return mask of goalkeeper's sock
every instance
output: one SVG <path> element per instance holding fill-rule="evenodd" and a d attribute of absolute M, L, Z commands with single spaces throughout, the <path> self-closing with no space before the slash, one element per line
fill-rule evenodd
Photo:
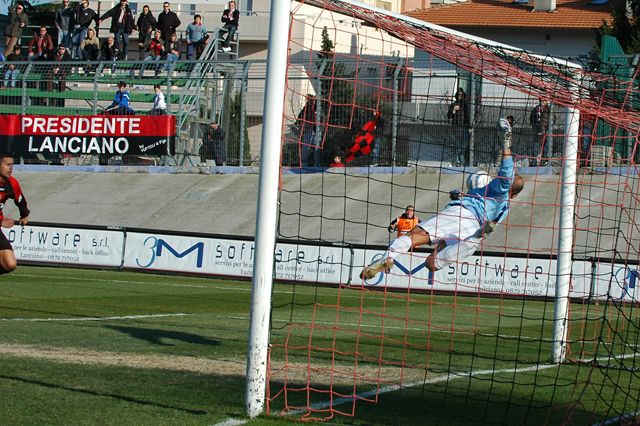
<path fill-rule="evenodd" d="M 387 251 L 387 257 L 393 259 L 402 254 L 409 252 L 412 245 L 412 241 L 409 236 L 403 235 L 393 240 L 389 247 Z"/>

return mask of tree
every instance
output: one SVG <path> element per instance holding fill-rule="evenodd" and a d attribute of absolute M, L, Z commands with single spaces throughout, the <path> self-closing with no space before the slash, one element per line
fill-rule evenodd
<path fill-rule="evenodd" d="M 328 58 L 333 56 L 333 50 L 335 46 L 332 40 L 329 38 L 328 29 L 326 26 L 324 26 L 321 35 L 322 39 L 321 44 L 321 52 L 317 55 L 321 58 Z"/>
<path fill-rule="evenodd" d="M 636 19 L 640 14 L 640 0 L 630 0 L 626 2 L 620 2 L 612 11 L 612 24 L 610 25 L 605 22 L 597 31 L 597 36 L 595 54 L 598 54 L 600 50 L 600 41 L 602 35 L 610 35 L 617 38 L 622 48 L 626 54 L 631 54 L 640 53 L 640 19 Z"/>

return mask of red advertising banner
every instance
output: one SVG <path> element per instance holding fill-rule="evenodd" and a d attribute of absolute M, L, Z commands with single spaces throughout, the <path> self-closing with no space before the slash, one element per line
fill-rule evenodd
<path fill-rule="evenodd" d="M 64 154 L 79 155 L 141 155 L 150 156 L 175 154 L 176 121 L 175 116 L 136 116 L 132 115 L 122 116 L 49 116 L 27 115 L 0 115 L 0 150 L 21 155 L 37 154 L 50 155 Z"/>

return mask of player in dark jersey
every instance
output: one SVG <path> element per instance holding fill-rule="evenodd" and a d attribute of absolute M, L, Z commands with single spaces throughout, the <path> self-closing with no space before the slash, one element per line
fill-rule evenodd
<path fill-rule="evenodd" d="M 9 228 L 15 225 L 16 221 L 10 218 L 6 218 L 2 211 L 8 199 L 12 198 L 19 210 L 20 214 L 19 224 L 23 226 L 27 224 L 29 220 L 29 211 L 26 200 L 18 182 L 12 175 L 14 162 L 14 158 L 12 154 L 4 153 L 0 153 L 0 223 L 2 227 Z M 3 232 L 0 232 L 0 274 L 11 272 L 17 268 L 17 263 L 13 249 L 9 241 Z"/>

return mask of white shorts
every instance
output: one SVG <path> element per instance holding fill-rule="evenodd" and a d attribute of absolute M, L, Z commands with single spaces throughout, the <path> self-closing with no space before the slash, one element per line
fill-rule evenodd
<path fill-rule="evenodd" d="M 436 254 L 435 265 L 437 269 L 442 269 L 448 265 L 465 258 L 473 254 L 482 240 L 476 236 L 480 228 L 480 223 L 473 213 L 460 205 L 447 207 L 435 216 L 424 222 L 422 222 L 418 225 L 429 234 L 432 243 L 435 247 L 441 241 L 446 242 L 446 247 Z"/>

